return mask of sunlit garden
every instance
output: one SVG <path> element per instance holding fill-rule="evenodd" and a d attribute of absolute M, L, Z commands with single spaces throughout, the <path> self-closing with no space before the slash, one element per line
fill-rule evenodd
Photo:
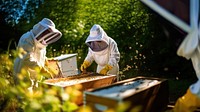
<path fill-rule="evenodd" d="M 77 67 L 80 74 L 80 67 L 87 55 L 88 49 L 87 45 L 85 43 L 86 39 L 90 33 L 90 28 L 95 24 L 99 24 L 106 31 L 107 35 L 116 41 L 120 53 L 119 70 L 120 81 L 133 78 L 138 76 L 162 78 L 168 80 L 169 87 L 165 92 L 169 91 L 169 103 L 175 103 L 178 98 L 184 95 L 190 84 L 194 83 L 197 79 L 193 69 L 191 61 L 185 59 L 176 55 L 177 49 L 181 42 L 184 38 L 185 34 L 180 33 L 178 29 L 146 6 L 138 0 L 48 0 L 20 0 L 8 1 L 2 0 L 0 6 L 1 17 L 0 34 L 1 38 L 0 43 L 0 97 L 0 111 L 5 112 L 87 112 L 92 112 L 91 106 L 77 105 L 78 96 L 83 95 L 81 89 L 84 87 L 80 85 L 76 85 L 65 88 L 51 86 L 51 87 L 40 82 L 38 88 L 31 92 L 28 89 L 31 83 L 26 72 L 26 69 L 22 69 L 21 73 L 18 75 L 19 83 L 17 86 L 14 82 L 13 70 L 15 58 L 20 57 L 27 52 L 22 49 L 17 49 L 17 45 L 19 40 L 22 35 L 33 28 L 33 26 L 44 18 L 50 18 L 55 24 L 57 29 L 61 31 L 62 35 L 61 39 L 54 43 L 47 46 L 47 57 L 51 58 L 66 54 L 77 53 Z M 114 108 L 109 109 L 105 112 L 124 112 L 128 108 L 133 106 L 126 102 Z M 93 63 L 86 71 L 92 72 L 96 71 L 97 64 Z M 139 112 L 142 107 L 138 106 L 131 109 L 131 112 Z M 36 67 L 36 70 L 39 78 L 42 75 Z"/>

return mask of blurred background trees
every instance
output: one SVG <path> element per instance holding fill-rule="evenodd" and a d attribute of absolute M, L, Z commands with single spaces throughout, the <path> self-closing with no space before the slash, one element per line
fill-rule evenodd
<path fill-rule="evenodd" d="M 180 43 L 183 39 L 185 35 L 184 32 L 181 32 L 175 27 L 168 22 L 157 15 L 137 0 L 65 0 L 22 0 L 6 1 L 2 0 L 0 5 L 1 9 L 1 15 L 0 16 L 1 24 L 0 29 L 1 35 L 0 43 L 2 47 L 0 51 L 3 52 L 8 49 L 8 43 L 11 43 L 9 47 L 14 50 L 19 39 L 22 34 L 28 31 L 40 20 L 45 17 L 52 19 L 55 23 L 57 28 L 63 33 L 62 39 L 53 44 L 48 46 L 48 57 L 52 57 L 68 53 L 78 53 L 78 68 L 86 56 L 88 48 L 85 44 L 85 41 L 93 24 L 100 24 L 110 37 L 112 37 L 117 43 L 121 54 L 120 67 L 121 74 L 125 75 L 126 78 L 149 73 L 154 76 L 183 77 L 187 77 L 194 73 L 191 62 L 176 55 L 176 51 Z"/>
<path fill-rule="evenodd" d="M 53 20 L 57 27 L 63 34 L 62 38 L 58 41 L 47 47 L 48 52 L 47 57 L 54 57 L 63 54 L 74 53 L 78 53 L 78 68 L 79 68 L 87 54 L 88 48 L 85 44 L 85 40 L 89 34 L 90 28 L 95 24 L 100 24 L 109 36 L 113 38 L 117 42 L 119 50 L 121 54 L 120 64 L 120 73 L 123 79 L 130 78 L 139 75 L 172 78 L 171 82 L 169 84 L 171 97 L 173 100 L 183 95 L 186 90 L 196 77 L 190 60 L 187 60 L 181 57 L 177 56 L 176 51 L 186 34 L 149 9 L 138 0 L 0 0 L 0 57 L 1 61 L 0 65 L 0 110 L 8 109 L 8 111 L 20 111 L 20 109 L 36 111 L 41 107 L 45 107 L 45 111 L 50 110 L 55 107 L 50 107 L 44 101 L 44 96 L 51 97 L 55 99 L 57 94 L 47 94 L 36 96 L 34 101 L 27 96 L 28 95 L 24 88 L 27 85 L 22 80 L 22 88 L 13 86 L 12 72 L 13 68 L 13 60 L 17 54 L 12 50 L 15 50 L 19 39 L 24 33 L 32 29 L 33 26 L 45 17 Z M 15 94 L 19 94 L 25 97 L 25 101 L 19 103 L 17 99 L 13 99 Z M 66 108 L 58 105 L 63 105 L 62 102 L 56 102 L 56 106 L 58 111 Z M 90 68 L 91 71 L 95 71 L 95 63 Z M 72 110 L 76 108 L 76 106 L 72 106 Z M 53 90 L 59 92 L 61 90 Z M 55 102 L 51 102 L 53 106 Z M 64 104 L 64 106 L 68 105 L 72 104 Z M 32 102 L 35 104 L 28 104 Z"/>

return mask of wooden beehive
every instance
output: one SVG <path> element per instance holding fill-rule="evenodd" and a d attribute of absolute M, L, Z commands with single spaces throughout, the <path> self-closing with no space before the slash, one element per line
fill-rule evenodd
<path fill-rule="evenodd" d="M 131 109 L 136 108 L 139 106 L 142 107 L 140 112 L 162 112 L 167 107 L 168 101 L 168 81 L 165 79 L 156 78 L 144 77 L 135 77 L 137 78 L 133 78 L 115 83 L 105 87 L 89 90 L 84 92 L 84 105 L 90 106 L 94 112 L 101 112 L 106 110 L 110 108 L 115 109 L 118 105 L 122 103 L 129 102 L 131 106 L 125 111 L 129 112 Z"/>
<path fill-rule="evenodd" d="M 77 85 L 81 85 L 82 87 L 80 91 L 82 91 L 82 93 L 79 97 L 77 101 L 75 101 L 76 104 L 81 105 L 83 104 L 83 91 L 87 90 L 101 87 L 110 85 L 111 84 L 115 82 L 116 80 L 116 75 L 103 75 L 91 72 L 86 72 L 86 73 L 78 75 L 71 76 L 64 78 L 58 78 L 45 80 L 44 83 L 50 86 L 55 86 L 65 88 Z"/>

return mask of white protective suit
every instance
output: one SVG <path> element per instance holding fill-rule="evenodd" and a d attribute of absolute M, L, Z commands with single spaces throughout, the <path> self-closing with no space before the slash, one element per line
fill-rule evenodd
<path fill-rule="evenodd" d="M 47 59 L 46 54 L 46 46 L 56 41 L 61 38 L 62 35 L 60 31 L 59 31 L 55 28 L 55 24 L 49 19 L 45 18 L 44 19 L 40 21 L 40 22 L 33 26 L 33 29 L 22 35 L 18 43 L 17 49 L 18 48 L 23 48 L 26 53 L 25 55 L 24 53 L 22 58 L 18 57 L 15 59 L 14 66 L 14 77 L 15 83 L 18 83 L 18 75 L 21 71 L 23 67 L 28 72 L 30 80 L 31 80 L 32 84 L 32 86 L 35 85 L 35 84 L 37 80 L 37 74 L 35 70 L 34 71 L 35 67 L 43 68 L 45 64 L 45 60 Z"/>
<path fill-rule="evenodd" d="M 192 112 L 196 110 L 196 109 L 200 107 L 200 42 L 200 32 L 199 13 L 199 1 L 197 0 L 191 0 L 190 3 L 191 8 L 190 11 L 190 18 L 191 30 L 187 36 L 181 44 L 177 52 L 178 55 L 186 58 L 187 59 L 191 59 L 193 66 L 194 70 L 195 70 L 198 81 L 190 86 L 185 94 L 177 100 L 175 106 L 173 110 L 175 112 Z"/>
<path fill-rule="evenodd" d="M 98 64 L 96 73 L 97 72 L 98 73 L 107 65 L 113 66 L 111 67 L 113 68 L 106 73 L 108 74 L 117 75 L 117 80 L 119 80 L 119 67 L 118 63 L 120 60 L 120 54 L 118 49 L 117 44 L 113 39 L 109 37 L 106 33 L 101 27 L 101 26 L 96 24 L 91 28 L 90 33 L 90 35 L 88 37 L 85 42 L 88 46 L 89 44 L 90 43 L 96 41 L 101 41 L 105 42 L 107 46 L 103 48 L 104 49 L 99 51 L 97 50 L 95 51 L 90 48 L 92 47 L 89 47 L 89 50 L 87 55 L 85 59 L 87 61 L 90 63 L 92 63 L 94 61 Z"/>

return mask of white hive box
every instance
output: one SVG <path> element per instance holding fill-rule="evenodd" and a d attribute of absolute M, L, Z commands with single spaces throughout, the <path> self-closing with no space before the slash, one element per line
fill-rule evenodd
<path fill-rule="evenodd" d="M 78 74 L 77 63 L 77 54 L 65 54 L 54 58 L 54 60 L 58 60 L 58 65 L 61 70 L 63 77 L 72 76 L 72 75 L 76 75 Z"/>

